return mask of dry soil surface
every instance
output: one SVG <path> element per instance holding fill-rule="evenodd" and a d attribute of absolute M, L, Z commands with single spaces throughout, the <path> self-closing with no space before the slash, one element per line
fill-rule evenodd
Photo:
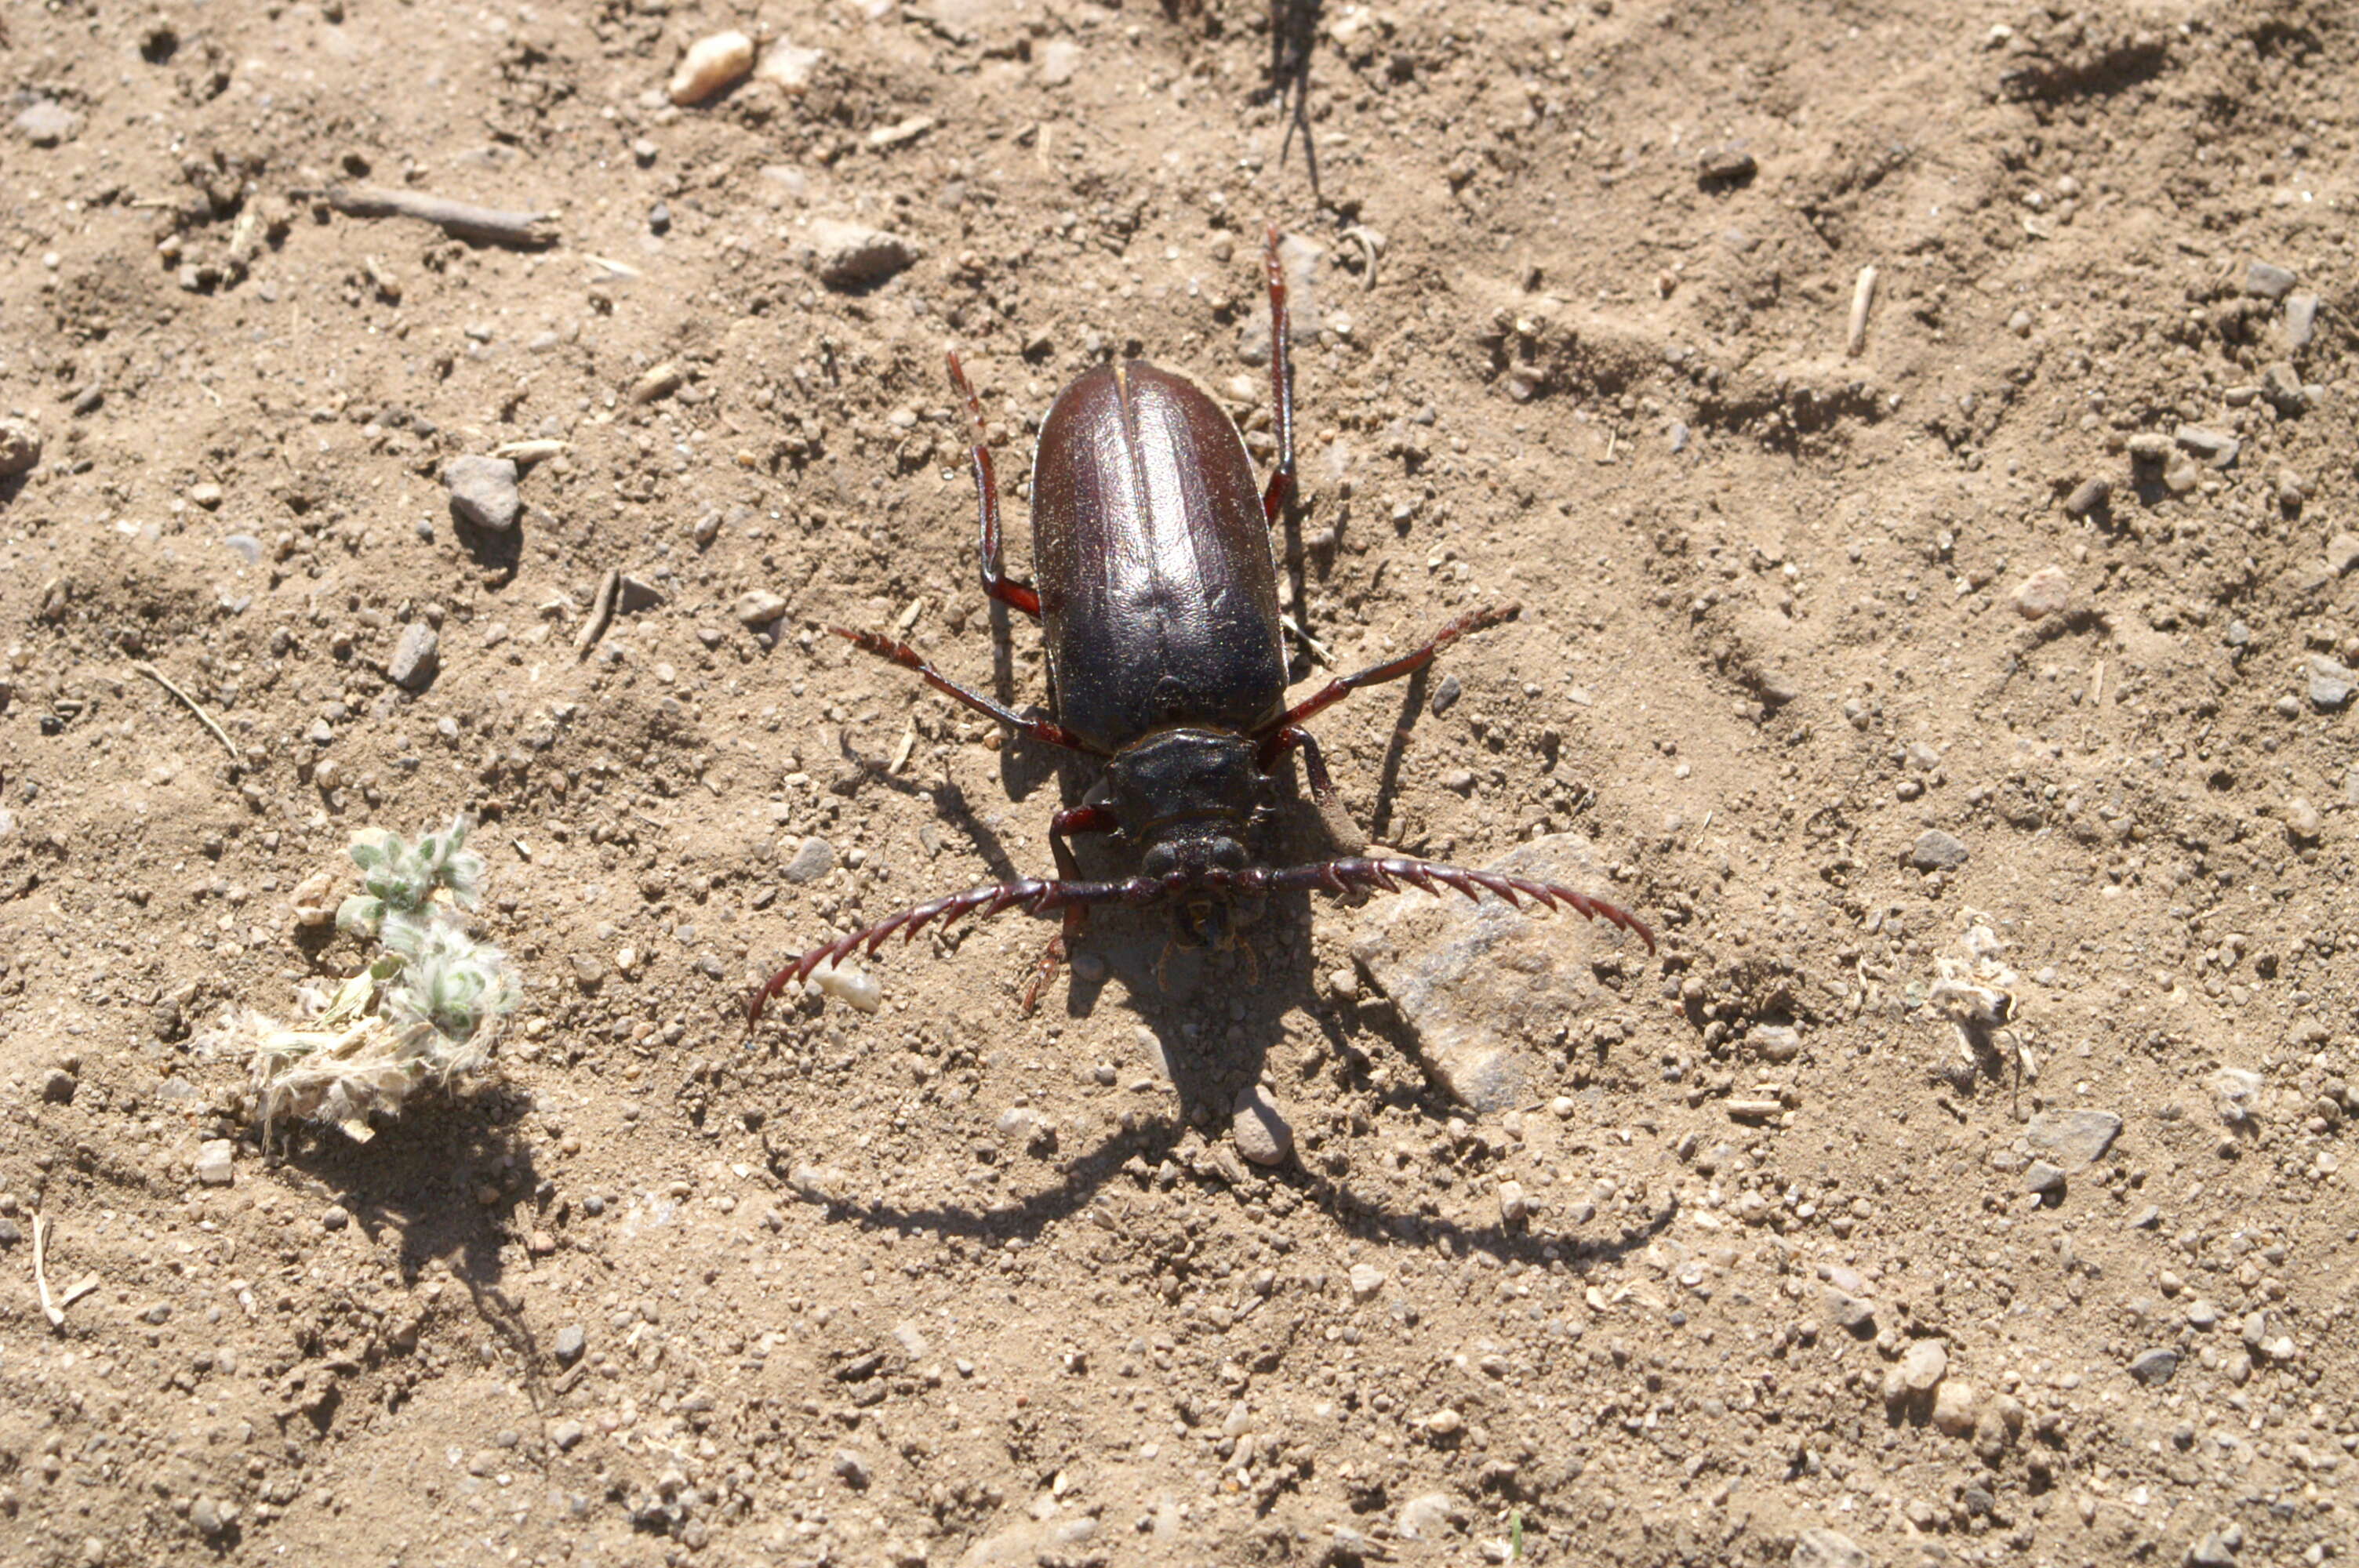
<path fill-rule="evenodd" d="M 2353 859 L 2359 17 L 2336 0 L 2099 5 L 1408 1 L 1256 7 L 935 0 L 681 5 L 49 4 L 0 12 L 0 1562 L 919 1563 L 2323 1563 L 2358 1544 Z M 1018 708 L 1049 700 L 1037 628 L 982 595 L 964 438 L 941 354 L 957 342 L 979 385 L 1021 569 L 1032 432 L 1060 385 L 1102 357 L 1139 354 L 1194 376 L 1272 451 L 1259 259 L 1265 221 L 1291 235 L 1304 505 L 1277 534 L 1297 682 L 1397 654 L 1464 609 L 1516 599 L 1524 614 L 1315 721 L 1360 831 L 1396 849 L 1482 866 L 1524 842 L 1654 925 L 1661 947 L 1560 915 L 1450 976 L 1473 929 L 1408 903 L 1277 899 L 1244 949 L 1174 957 L 1147 912 L 1103 918 L 1033 1018 L 1015 1002 L 1048 928 L 1013 914 L 874 959 L 881 1011 L 788 995 L 748 1040 L 747 981 L 794 950 L 931 894 L 1050 869 L 1047 818 L 1090 779 L 826 631 L 889 629 Z M 291 916 L 288 895 L 370 825 L 413 832 L 468 810 L 493 865 L 479 923 L 529 985 L 492 1066 L 355 1143 L 331 1128 L 260 1140 L 241 1062 L 206 1048 L 231 1007 L 278 1012 L 362 951 Z M 516 248 L 350 210 L 357 184 L 549 215 Z M 734 27 L 766 49 L 764 74 L 685 106 L 666 87 L 689 44 Z M 447 465 L 529 440 L 505 530 L 455 515 Z M 1314 854 L 1288 761 L 1272 856 Z M 1473 1050 L 1501 1071 L 1460 1102 L 1438 1076 Z"/>

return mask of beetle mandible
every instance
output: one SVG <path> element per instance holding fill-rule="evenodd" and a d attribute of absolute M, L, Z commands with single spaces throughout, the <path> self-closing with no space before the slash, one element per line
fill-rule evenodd
<path fill-rule="evenodd" d="M 1259 863 L 1246 846 L 1275 768 L 1295 751 L 1314 799 L 1332 819 L 1337 792 L 1305 720 L 1359 688 L 1411 676 L 1462 636 L 1516 618 L 1515 603 L 1462 613 L 1412 653 L 1332 681 L 1288 707 L 1275 558 L 1268 535 L 1295 495 L 1295 471 L 1287 291 L 1273 224 L 1266 238 L 1277 466 L 1258 495 L 1245 443 L 1226 414 L 1190 381 L 1136 360 L 1088 369 L 1058 395 L 1038 434 L 1031 497 L 1037 586 L 1003 572 L 997 483 L 980 404 L 953 351 L 947 370 L 969 418 L 973 473 L 979 493 L 981 584 L 988 597 L 1042 623 L 1055 708 L 1052 719 L 1027 718 L 948 678 L 908 644 L 875 633 L 835 630 L 861 649 L 904 666 L 948 696 L 1037 741 L 1101 760 L 1104 797 L 1058 812 L 1049 828 L 1057 876 L 985 885 L 916 905 L 791 958 L 751 999 L 749 1022 L 788 984 L 864 946 L 872 956 L 896 932 L 909 941 L 926 925 L 1013 910 L 1063 921 L 1022 995 L 1028 1014 L 1096 905 L 1169 903 L 1179 946 L 1230 946 L 1268 893 L 1299 890 L 1334 893 L 1408 884 L 1560 905 L 1625 928 L 1654 950 L 1652 931 L 1622 908 L 1560 884 L 1407 858 L 1353 856 L 1279 868 Z M 1111 881 L 1080 881 L 1069 838 L 1099 832 L 1137 853 L 1138 874 Z"/>

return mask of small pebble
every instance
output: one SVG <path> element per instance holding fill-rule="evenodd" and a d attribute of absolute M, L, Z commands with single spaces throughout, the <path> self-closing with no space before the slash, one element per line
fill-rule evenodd
<path fill-rule="evenodd" d="M 917 246 L 902 237 L 863 225 L 822 218 L 811 220 L 808 231 L 816 271 L 822 284 L 838 290 L 855 290 L 878 284 L 913 265 L 921 254 Z"/>
<path fill-rule="evenodd" d="M 2342 532 L 2335 535 L 2329 540 L 2326 549 L 2327 566 L 2338 576 L 2348 575 L 2359 563 L 2359 534 Z"/>
<path fill-rule="evenodd" d="M 1789 1568 L 1874 1568 L 1874 1560 L 1866 1550 L 1847 1535 L 1829 1528 L 1815 1526 L 1799 1530 L 1788 1563 Z"/>
<path fill-rule="evenodd" d="M 1349 1285 L 1353 1301 L 1357 1303 L 1364 1304 L 1374 1300 L 1381 1291 L 1386 1281 L 1386 1272 L 1372 1264 L 1362 1262 L 1353 1266 L 1349 1274 Z"/>
<path fill-rule="evenodd" d="M 872 1482 L 872 1472 L 868 1463 L 857 1451 L 840 1448 L 833 1456 L 831 1466 L 833 1474 L 854 1490 L 865 1490 Z"/>
<path fill-rule="evenodd" d="M 81 128 L 81 116 L 52 100 L 41 99 L 34 102 L 18 113 L 13 122 L 15 129 L 35 146 L 49 147 L 73 138 Z"/>
<path fill-rule="evenodd" d="M 2155 1347 L 2141 1352 L 2133 1358 L 2129 1365 L 2129 1373 L 2138 1381 L 2150 1387 L 2158 1387 L 2168 1383 L 2175 1374 L 2180 1358 L 2177 1351 L 2165 1347 Z"/>
<path fill-rule="evenodd" d="M 1919 836 L 1909 851 L 1908 864 L 1922 871 L 1951 871 L 1962 867 L 1970 859 L 1970 851 L 1962 842 L 1951 835 L 1938 829 L 1929 829 Z"/>
<path fill-rule="evenodd" d="M 586 1332 L 581 1325 L 568 1325 L 559 1330 L 552 1343 L 553 1354 L 560 1364 L 570 1366 L 582 1356 L 586 1349 Z"/>
<path fill-rule="evenodd" d="M 2122 1119 L 2116 1114 L 2100 1110 L 2042 1111 L 2033 1116 L 2025 1128 L 2024 1144 L 2032 1153 L 2058 1162 L 2067 1173 L 2086 1169 L 2107 1152 L 2122 1129 Z"/>
<path fill-rule="evenodd" d="M 2024 1172 L 2022 1181 L 2026 1191 L 2045 1196 L 2061 1192 L 2066 1184 L 2066 1173 L 2060 1166 L 2043 1160 L 2032 1162 Z"/>
<path fill-rule="evenodd" d="M 1935 1389 L 1947 1376 L 1948 1361 L 1945 1345 L 1938 1339 L 1925 1338 L 1914 1341 L 1902 1357 L 1898 1368 L 1903 1387 L 1911 1394 L 1922 1394 Z"/>
<path fill-rule="evenodd" d="M 495 533 L 512 529 L 522 508 L 517 488 L 517 466 L 510 460 L 468 454 L 453 460 L 445 466 L 442 476 L 454 516 L 470 525 Z"/>
<path fill-rule="evenodd" d="M 406 625 L 386 666 L 386 676 L 397 685 L 413 692 L 422 690 L 432 683 L 439 670 L 439 635 L 423 619 Z"/>
<path fill-rule="evenodd" d="M 14 478 L 29 472 L 38 465 L 43 449 L 38 428 L 27 420 L 14 417 L 0 417 L 0 479 Z"/>
<path fill-rule="evenodd" d="M 570 1452 L 583 1440 L 585 1430 L 583 1423 L 578 1420 L 568 1418 L 556 1422 L 549 1430 L 550 1443 L 560 1452 Z"/>
<path fill-rule="evenodd" d="M 2216 468 L 2223 469 L 2233 464 L 2241 449 L 2241 441 L 2233 435 L 2205 427 L 2184 423 L 2176 429 L 2173 438 L 2178 446 L 2198 460 Z"/>
<path fill-rule="evenodd" d="M 771 590 L 755 589 L 741 596 L 734 607 L 736 619 L 749 629 L 758 630 L 774 624 L 788 610 L 788 601 Z"/>
<path fill-rule="evenodd" d="M 205 1141 L 201 1143 L 194 1166 L 194 1174 L 201 1184 L 212 1186 L 230 1186 L 234 1180 L 234 1143 L 229 1139 Z"/>
<path fill-rule="evenodd" d="M 808 91 L 819 65 L 825 59 L 825 51 L 818 49 L 799 47 L 781 38 L 773 42 L 764 54 L 756 70 L 759 78 L 775 85 L 792 96 L 799 96 Z"/>
<path fill-rule="evenodd" d="M 2313 293 L 2290 294 L 2284 301 L 2284 326 L 2285 341 L 2288 351 L 2297 354 L 2310 346 L 2315 338 L 2315 324 L 2320 297 Z"/>
<path fill-rule="evenodd" d="M 1529 1217 L 1531 1206 L 1528 1196 L 1520 1183 L 1511 1180 L 1500 1183 L 1497 1188 L 1502 1224 L 1511 1227 L 1520 1224 Z"/>
<path fill-rule="evenodd" d="M 684 373 L 676 362 L 666 361 L 650 367 L 635 379 L 628 391 L 629 399 L 633 404 L 643 405 L 661 400 L 678 390 L 684 383 Z"/>
<path fill-rule="evenodd" d="M 78 1087 L 78 1081 L 74 1075 L 60 1067 L 50 1067 L 41 1074 L 38 1082 L 38 1092 L 40 1099 L 48 1103 L 63 1105 L 72 1101 Z"/>
<path fill-rule="evenodd" d="M 1963 1379 L 1949 1379 L 1941 1383 L 1936 1394 L 1930 1418 L 1936 1428 L 1951 1437 L 1964 1437 L 1973 1432 L 1978 1415 L 1978 1394 L 1972 1383 Z"/>
<path fill-rule="evenodd" d="M 2262 261 L 2252 261 L 2248 265 L 2244 287 L 2246 295 L 2271 300 L 2281 300 L 2291 291 L 2298 280 L 2296 273 L 2285 267 Z"/>
<path fill-rule="evenodd" d="M 2070 577 L 2060 566 L 2049 565 L 2035 570 L 2015 589 L 2014 601 L 2018 614 L 2027 621 L 2036 622 L 2050 616 L 2065 614 L 2070 608 L 2071 597 Z"/>
<path fill-rule="evenodd" d="M 339 1205 L 332 1205 L 321 1214 L 321 1225 L 330 1231 L 341 1231 L 349 1225 L 351 1217 L 348 1211 Z"/>
<path fill-rule="evenodd" d="M 2101 477 L 2092 477 L 2082 481 L 2068 496 L 2064 503 L 2066 514 L 2078 518 L 2085 518 L 2102 514 L 2109 503 L 2112 489 L 2111 482 Z"/>
<path fill-rule="evenodd" d="M 783 880 L 794 885 L 807 885 L 827 875 L 836 865 L 838 857 L 834 846 L 825 838 L 809 837 L 802 840 L 782 871 Z"/>
<path fill-rule="evenodd" d="M 703 38 L 689 48 L 669 83 L 668 93 L 673 104 L 685 106 L 701 103 L 730 88 L 751 72 L 755 59 L 754 41 L 743 32 L 731 30 Z"/>
<path fill-rule="evenodd" d="M 2355 683 L 2359 683 L 2359 673 L 2321 655 L 2313 655 L 2310 662 L 2308 697 L 2313 707 L 2322 711 L 2338 711 L 2351 701 Z"/>
<path fill-rule="evenodd" d="M 2322 831 L 2322 818 L 2320 812 L 2304 798 L 2298 796 L 2289 800 L 2284 809 L 2284 821 L 2288 837 L 2299 846 L 2316 842 Z"/>
<path fill-rule="evenodd" d="M 846 960 L 820 967 L 811 974 L 810 982 L 821 991 L 864 1013 L 873 1014 L 881 1008 L 882 992 L 881 982 L 875 977 L 856 968 L 846 968 Z"/>
<path fill-rule="evenodd" d="M 1044 87 L 1061 87 L 1071 82 L 1077 71 L 1082 51 L 1079 43 L 1068 38 L 1050 39 L 1038 48 L 1035 57 L 1035 71 L 1038 81 Z"/>
<path fill-rule="evenodd" d="M 1271 1168 L 1284 1163 L 1292 1154 L 1294 1144 L 1292 1129 L 1277 1106 L 1257 1085 L 1250 1086 L 1239 1095 L 1233 1113 L 1232 1136 L 1239 1154 L 1254 1163 Z"/>

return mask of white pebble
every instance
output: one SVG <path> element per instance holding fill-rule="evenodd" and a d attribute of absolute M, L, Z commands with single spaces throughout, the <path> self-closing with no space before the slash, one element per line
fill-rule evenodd
<path fill-rule="evenodd" d="M 823 992 L 865 1013 L 875 1013 L 881 1005 L 882 989 L 878 979 L 864 971 L 840 964 L 830 964 L 816 969 L 810 977 L 810 982 Z"/>
<path fill-rule="evenodd" d="M 789 94 L 799 96 L 806 92 L 825 51 L 818 49 L 799 47 L 782 38 L 774 42 L 764 54 L 757 69 L 758 77 L 777 86 Z"/>
<path fill-rule="evenodd" d="M 701 38 L 688 49 L 669 84 L 668 93 L 673 104 L 689 105 L 703 103 L 738 82 L 753 70 L 755 52 L 753 40 L 743 32 L 732 30 Z"/>
<path fill-rule="evenodd" d="M 2071 606 L 2071 582 L 2062 568 L 2052 565 L 2041 568 L 2030 574 L 2015 590 L 2014 600 L 2018 612 L 2025 620 L 2033 621 L 2064 613 Z"/>

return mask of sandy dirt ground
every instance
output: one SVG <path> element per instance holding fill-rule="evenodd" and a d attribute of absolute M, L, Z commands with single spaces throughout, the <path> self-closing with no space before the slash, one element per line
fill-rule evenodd
<path fill-rule="evenodd" d="M 2359 1552 L 2354 697 L 2359 652 L 2354 395 L 2359 14 L 2333 0 L 1393 3 L 897 0 L 444 5 L 376 0 L 51 1 L 0 19 L 0 1563 L 1618 1563 L 2321 1565 Z M 1051 701 L 1038 628 L 984 598 L 953 342 L 979 388 L 1020 571 L 1034 432 L 1060 386 L 1103 358 L 1139 355 L 1194 377 L 1271 456 L 1263 225 L 1288 235 L 1304 502 L 1274 535 L 1296 683 L 1398 654 L 1467 609 L 1519 600 L 1523 614 L 1314 720 L 1357 832 L 1404 855 L 1546 864 L 1660 934 L 1382 896 L 1275 899 L 1242 949 L 1163 956 L 1151 911 L 1102 916 L 1032 1017 L 1016 1000 L 1049 928 L 1011 914 L 866 959 L 882 1007 L 787 994 L 748 1040 L 747 986 L 791 953 L 928 896 L 1052 869 L 1047 821 L 1093 778 L 827 633 L 885 630 L 1019 709 Z M 527 984 L 491 1065 L 354 1141 L 325 1126 L 264 1140 L 223 1018 L 353 972 L 365 950 L 290 906 L 365 827 L 415 833 L 464 810 L 491 866 L 475 923 Z M 690 45 L 738 28 L 762 68 L 692 103 L 668 88 Z M 366 187 L 543 217 L 492 234 L 371 211 Z M 1287 762 L 1268 856 L 1332 853 Z"/>

